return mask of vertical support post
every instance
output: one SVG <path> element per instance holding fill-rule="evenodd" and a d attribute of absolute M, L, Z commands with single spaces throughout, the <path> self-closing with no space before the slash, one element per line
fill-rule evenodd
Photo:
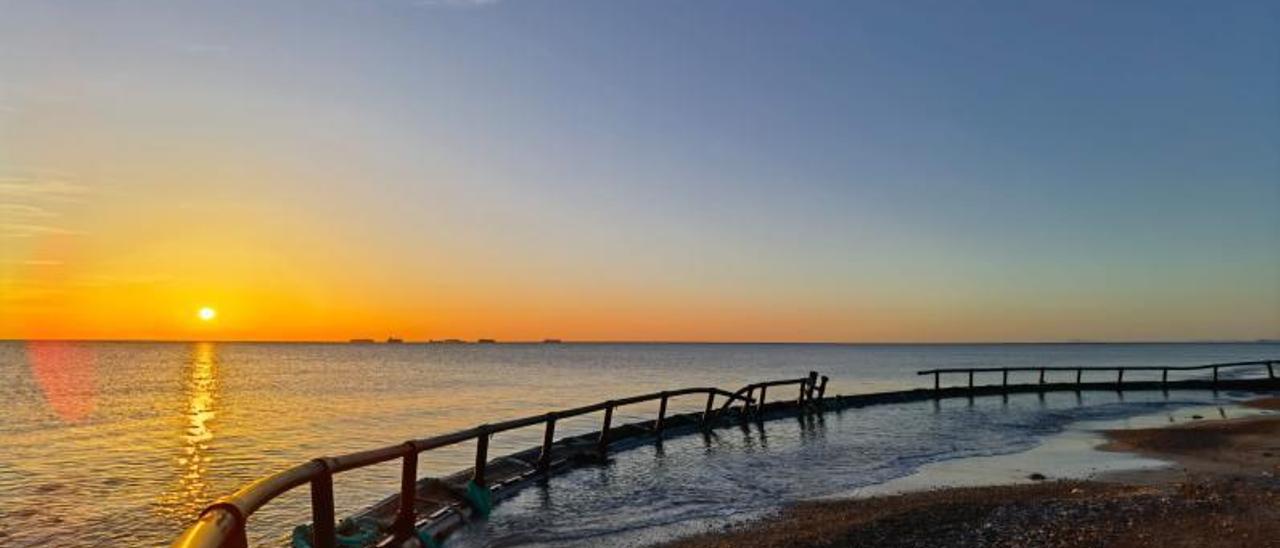
<path fill-rule="evenodd" d="M 1009 373 L 1007 369 L 1003 369 L 1002 372 L 1002 386 L 1006 388 L 1007 390 L 1008 382 L 1008 375 Z"/>
<path fill-rule="evenodd" d="M 229 541 L 229 548 L 248 548 L 246 524 L 243 520 L 237 520 L 237 525 L 235 531 L 232 533 L 232 537 Z"/>
<path fill-rule="evenodd" d="M 756 404 L 755 409 L 756 414 L 759 415 L 763 410 L 767 393 L 767 386 L 761 386 L 761 392 Z"/>
<path fill-rule="evenodd" d="M 606 404 L 604 417 L 600 435 L 597 442 L 597 452 L 602 457 L 607 454 L 609 439 L 609 431 L 613 414 L 614 402 L 609 400 Z"/>
<path fill-rule="evenodd" d="M 1275 378 L 1274 370 L 1273 368 L 1274 362 L 1268 362 L 1267 364 L 1268 372 L 1268 376 L 1271 380 Z"/>
<path fill-rule="evenodd" d="M 537 464 L 537 468 L 539 472 L 545 473 L 549 470 L 552 459 L 552 447 L 554 440 L 557 417 L 556 413 L 549 413 L 546 419 L 543 443 Z"/>
<path fill-rule="evenodd" d="M 235 507 L 227 508 L 227 512 L 232 515 L 235 523 L 231 532 L 219 548 L 248 548 L 246 529 L 246 520 Z M 211 506 L 204 509 L 205 514 L 214 508 Z"/>
<path fill-rule="evenodd" d="M 661 433 L 664 427 L 665 416 L 667 411 L 668 401 L 669 396 L 666 392 L 662 392 L 661 395 L 659 411 L 654 428 L 656 432 Z"/>
<path fill-rule="evenodd" d="M 706 404 L 702 418 L 702 423 L 705 425 L 709 419 L 714 405 L 714 400 L 716 395 L 714 391 L 709 391 L 708 394 Z"/>
<path fill-rule="evenodd" d="M 1042 385 L 1045 384 L 1045 370 L 1046 369 L 1042 368 L 1039 371 L 1039 378 L 1038 383 Z"/>
<path fill-rule="evenodd" d="M 1219 374 L 1219 368 L 1215 365 L 1213 368 L 1213 383 L 1215 386 L 1218 384 Z"/>
<path fill-rule="evenodd" d="M 335 517 L 331 466 L 326 458 L 314 459 L 322 468 L 322 472 L 310 481 L 312 510 L 313 547 L 318 548 L 334 548 L 336 540 Z"/>
<path fill-rule="evenodd" d="M 1117 385 L 1117 389 L 1119 389 L 1123 383 L 1124 374 L 1125 370 L 1124 368 L 1118 368 Z"/>
<path fill-rule="evenodd" d="M 811 400 L 813 399 L 816 388 L 818 373 L 815 371 L 809 371 L 806 385 L 807 389 L 807 394 L 806 399 Z"/>
<path fill-rule="evenodd" d="M 1166 368 L 1162 370 L 1162 376 L 1161 380 L 1162 386 L 1167 385 L 1168 379 L 1168 369 Z"/>
<path fill-rule="evenodd" d="M 802 381 L 799 386 L 799 396 L 798 394 L 797 404 L 800 405 L 804 404 L 807 389 L 804 382 Z"/>
<path fill-rule="evenodd" d="M 821 400 L 825 397 L 825 390 L 830 377 L 824 375 L 820 378 L 820 382 L 818 388 L 818 399 Z"/>
<path fill-rule="evenodd" d="M 1081 384 L 1082 380 L 1082 374 L 1083 370 L 1082 368 L 1078 368 L 1076 372 L 1076 381 L 1075 381 L 1077 385 Z"/>
<path fill-rule="evenodd" d="M 934 387 L 935 393 L 940 390 L 940 372 L 936 370 L 933 372 L 934 380 Z M 935 396 L 936 398 L 936 393 Z"/>
<path fill-rule="evenodd" d="M 972 369 L 968 370 L 968 386 L 971 390 L 974 386 L 974 372 Z"/>
<path fill-rule="evenodd" d="M 480 433 L 477 439 L 477 446 L 472 481 L 477 485 L 482 487 L 486 486 L 486 480 L 487 456 L 490 433 L 488 425 L 479 426 Z"/>
<path fill-rule="evenodd" d="M 416 515 L 415 507 L 417 495 L 417 475 L 418 453 L 416 446 L 412 441 L 405 441 L 406 452 L 403 458 L 401 485 L 398 516 L 395 526 L 396 538 L 405 539 L 412 537 Z"/>

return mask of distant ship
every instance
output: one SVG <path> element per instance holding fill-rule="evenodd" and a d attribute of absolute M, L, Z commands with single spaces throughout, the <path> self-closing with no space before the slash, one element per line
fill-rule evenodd
<path fill-rule="evenodd" d="M 370 338 L 354 338 L 350 339 L 349 343 L 354 344 L 372 344 L 376 341 Z"/>
<path fill-rule="evenodd" d="M 477 340 L 477 344 L 492 344 L 496 343 L 496 339 L 482 338 Z"/>
<path fill-rule="evenodd" d="M 562 343 L 562 339 L 551 338 L 547 338 L 549 339 L 545 339 L 541 342 L 544 344 L 558 344 Z"/>
<path fill-rule="evenodd" d="M 404 342 L 403 339 L 398 338 L 394 337 L 388 337 L 386 341 L 387 344 L 399 344 Z"/>

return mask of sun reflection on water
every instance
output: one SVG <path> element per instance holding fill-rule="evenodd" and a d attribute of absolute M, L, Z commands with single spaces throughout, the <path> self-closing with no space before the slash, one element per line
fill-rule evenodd
<path fill-rule="evenodd" d="M 186 398 L 181 431 L 179 438 L 181 449 L 174 458 L 177 480 L 170 491 L 162 495 L 160 503 L 165 513 L 185 519 L 197 514 L 212 498 L 209 477 L 209 467 L 212 460 L 211 446 L 215 436 L 212 423 L 216 417 L 219 388 L 217 352 L 215 344 L 202 342 L 193 344 L 190 358 L 184 372 L 184 381 Z"/>

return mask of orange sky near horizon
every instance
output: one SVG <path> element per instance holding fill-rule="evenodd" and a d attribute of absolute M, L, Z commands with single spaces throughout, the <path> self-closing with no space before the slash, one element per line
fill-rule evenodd
<path fill-rule="evenodd" d="M 770 295 L 728 282 L 717 291 L 697 291 L 657 281 L 654 288 L 546 283 L 528 286 L 528 280 L 476 277 L 468 284 L 456 278 L 437 281 L 415 272 L 394 275 L 394 268 L 353 271 L 341 266 L 366 259 L 338 252 L 309 260 L 295 253 L 280 254 L 243 243 L 230 249 L 155 243 L 134 249 L 123 259 L 77 243 L 52 244 L 62 252 L 60 261 L 36 259 L 18 269 L 5 271 L 5 312 L 0 315 L 0 338 L 36 339 L 341 341 L 353 338 L 398 336 L 409 340 L 494 338 L 508 341 L 545 339 L 627 341 L 934 342 L 1105 340 L 1169 340 L 1168 333 L 1211 333 L 1224 323 L 1200 318 L 1193 306 L 1171 311 L 1156 322 L 1143 309 L 1098 320 L 1105 303 L 1004 305 L 971 294 L 918 295 L 885 283 L 880 294 L 866 294 L 856 303 L 847 295 L 825 303 L 820 295 L 798 289 Z M 196 313 L 205 305 L 218 310 L 216 319 L 201 322 Z"/>

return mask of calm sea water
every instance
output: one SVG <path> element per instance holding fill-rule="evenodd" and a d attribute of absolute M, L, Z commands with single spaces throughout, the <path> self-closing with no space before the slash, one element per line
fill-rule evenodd
<path fill-rule="evenodd" d="M 832 376 L 828 393 L 857 393 L 928 386 L 918 369 L 980 365 L 1184 365 L 1280 357 L 1280 344 L 996 345 L 793 345 L 705 344 L 414 345 L 1 342 L 0 357 L 0 545 L 166 545 L 208 502 L 254 479 L 314 457 L 365 449 L 495 421 L 660 389 L 709 384 L 731 389 L 755 380 L 801 376 L 810 369 Z M 714 519 L 899 477 L 930 461 L 1023 449 L 1074 420 L 1121 416 L 1211 400 L 1210 394 L 1176 393 L 1172 396 L 1057 395 L 950 405 L 913 404 L 852 410 L 817 421 L 781 421 L 743 430 L 729 427 L 710 439 L 695 435 L 619 454 L 612 465 L 575 471 L 502 505 L 491 520 L 468 530 L 455 544 L 630 543 L 646 537 L 639 532 Z M 337 476 L 335 487 L 340 513 L 353 511 L 394 493 L 399 469 L 390 463 Z M 251 536 L 257 542 L 276 541 L 310 516 L 305 487 L 274 501 L 251 519 Z M 422 475 L 448 474 L 470 465 L 471 446 L 423 454 Z M 541 431 L 534 428 L 494 437 L 491 454 L 499 455 L 539 444 Z M 597 417 L 585 417 L 557 426 L 563 435 L 598 429 Z M 615 421 L 652 418 L 653 407 L 624 408 Z M 673 402 L 675 412 L 701 409 L 702 399 Z"/>

